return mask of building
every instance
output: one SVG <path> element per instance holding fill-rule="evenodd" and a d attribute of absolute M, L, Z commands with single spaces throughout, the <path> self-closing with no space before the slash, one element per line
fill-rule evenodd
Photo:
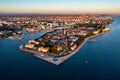
<path fill-rule="evenodd" d="M 77 45 L 73 44 L 75 45 L 71 46 L 71 50 L 75 50 L 77 47 Z"/>
<path fill-rule="evenodd" d="M 29 43 L 35 43 L 35 40 L 29 40 Z"/>
<path fill-rule="evenodd" d="M 49 48 L 47 47 L 48 48 L 40 47 L 38 49 L 39 52 L 48 52 Z"/>
<path fill-rule="evenodd" d="M 3 26 L 0 22 L 0 27 L 2 27 Z"/>
<path fill-rule="evenodd" d="M 65 29 L 63 29 L 63 34 L 66 35 L 67 34 L 67 30 Z"/>
<path fill-rule="evenodd" d="M 85 36 L 87 35 L 87 32 L 85 31 L 81 31 L 77 33 L 78 35 Z"/>
<path fill-rule="evenodd" d="M 103 32 L 110 31 L 110 28 L 106 28 L 102 30 Z"/>
<path fill-rule="evenodd" d="M 34 48 L 34 44 L 26 44 L 25 47 L 31 49 L 33 49 Z"/>
<path fill-rule="evenodd" d="M 93 31 L 93 34 L 97 34 L 101 31 L 98 30 L 97 31 Z"/>
<path fill-rule="evenodd" d="M 61 46 L 57 46 L 57 50 L 59 51 L 63 49 L 62 48 Z"/>

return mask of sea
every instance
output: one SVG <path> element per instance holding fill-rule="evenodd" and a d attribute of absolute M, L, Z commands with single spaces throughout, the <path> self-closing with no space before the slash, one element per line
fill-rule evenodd
<path fill-rule="evenodd" d="M 86 43 L 85 44 L 77 53 L 67 60 L 58 66 L 54 65 L 50 63 L 40 59 L 28 53 L 24 52 L 19 49 L 19 46 L 23 44 L 26 44 L 29 40 L 38 38 L 43 32 L 37 32 L 33 34 L 26 34 L 23 40 L 19 41 L 15 40 L 0 40 L 0 80 L 120 80 L 120 16 L 113 16 L 114 22 L 108 26 L 106 26 L 111 28 L 111 31 L 103 34 L 99 36 L 94 38 Z M 91 41 L 94 40 L 96 41 Z"/>

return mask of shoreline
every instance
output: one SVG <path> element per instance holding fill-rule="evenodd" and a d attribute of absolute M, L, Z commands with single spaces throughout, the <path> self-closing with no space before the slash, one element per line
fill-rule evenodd
<path fill-rule="evenodd" d="M 59 65 L 71 57 L 80 50 L 89 39 L 94 38 L 104 33 L 100 33 L 86 38 L 85 39 L 81 45 L 79 46 L 78 47 L 78 48 L 69 54 L 65 56 L 57 58 L 49 57 L 43 57 L 39 54 L 43 54 L 39 52 L 26 49 L 23 48 L 23 45 L 20 46 L 20 50 L 30 53 L 32 53 L 32 55 L 36 56 L 36 57 L 51 63 L 55 65 Z M 54 59 L 57 59 L 57 61 L 54 61 Z M 45 34 L 44 32 L 43 34 Z M 46 33 L 47 33 L 47 32 L 46 31 Z"/>

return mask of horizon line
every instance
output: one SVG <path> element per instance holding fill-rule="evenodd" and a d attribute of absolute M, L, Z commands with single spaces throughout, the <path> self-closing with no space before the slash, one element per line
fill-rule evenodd
<path fill-rule="evenodd" d="M 0 15 L 16 15 L 14 14 L 18 15 L 22 15 L 26 14 L 33 15 L 31 14 L 35 15 L 33 14 L 40 15 L 50 15 L 48 14 L 53 15 L 75 15 L 88 14 L 94 14 L 92 15 L 96 14 L 99 14 L 104 15 L 102 14 L 113 15 L 120 15 L 120 13 L 94 13 L 88 12 L 87 14 L 87 12 L 73 13 L 38 13 L 26 12 L 22 13 L 24 12 L 0 12 Z"/>

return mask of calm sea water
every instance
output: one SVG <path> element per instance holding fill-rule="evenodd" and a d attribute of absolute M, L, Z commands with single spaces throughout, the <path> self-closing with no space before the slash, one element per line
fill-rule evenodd
<path fill-rule="evenodd" d="M 110 25 L 111 31 L 112 32 L 108 33 L 99 36 L 93 39 L 98 41 L 96 42 L 88 42 L 72 57 L 60 65 L 58 66 L 53 65 L 49 63 L 24 52 L 20 51 L 19 48 L 20 45 L 23 44 L 27 43 L 29 39 L 34 39 L 38 37 L 41 33 L 39 32 L 35 34 L 30 34 L 26 35 L 24 40 L 22 41 L 4 40 L 0 40 L 0 80 L 120 80 L 120 17 L 115 16 L 113 17 L 115 21 L 114 23 Z"/>

